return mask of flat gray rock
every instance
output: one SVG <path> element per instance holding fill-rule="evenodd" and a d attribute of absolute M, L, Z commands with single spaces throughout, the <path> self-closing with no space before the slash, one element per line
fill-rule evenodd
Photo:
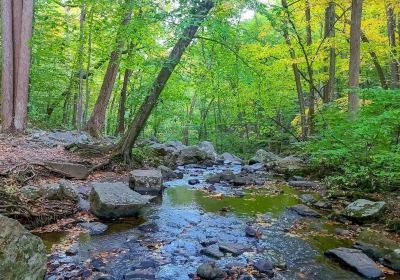
<path fill-rule="evenodd" d="M 218 247 L 216 246 L 209 246 L 211 247 L 207 247 L 200 250 L 201 254 L 205 255 L 211 258 L 218 259 L 224 257 L 224 253 L 220 251 Z"/>
<path fill-rule="evenodd" d="M 346 248 L 341 247 L 339 248 L 333 249 L 326 252 L 325 255 L 331 258 L 336 259 L 358 273 L 364 277 L 368 279 L 378 279 L 384 275 L 382 271 L 378 267 L 375 262 L 360 250 L 356 249 Z"/>
<path fill-rule="evenodd" d="M 81 180 L 86 179 L 89 174 L 89 170 L 85 165 L 66 162 L 56 162 L 46 161 L 48 162 L 44 162 L 44 164 L 47 168 L 53 172 L 60 174 L 68 178 L 76 179 Z"/>
<path fill-rule="evenodd" d="M 238 256 L 244 253 L 245 249 L 245 247 L 237 244 L 231 244 L 225 243 L 223 244 L 219 244 L 219 250 L 225 253 L 228 253 L 233 255 L 234 256 Z"/>
<path fill-rule="evenodd" d="M 311 217 L 318 218 L 322 216 L 316 211 L 305 205 L 301 204 L 298 205 L 295 205 L 290 207 L 289 210 L 291 210 L 295 212 L 299 215 L 305 217 Z"/>
<path fill-rule="evenodd" d="M 130 216 L 136 215 L 145 205 L 149 204 L 154 197 L 146 195 L 142 195 L 130 189 L 129 186 L 123 183 L 118 182 L 116 183 L 93 183 L 93 187 L 90 196 L 90 201 L 91 211 L 98 217 L 107 219 Z"/>

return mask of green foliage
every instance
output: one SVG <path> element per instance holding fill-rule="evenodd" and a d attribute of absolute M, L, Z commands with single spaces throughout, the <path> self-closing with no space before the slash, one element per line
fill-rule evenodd
<path fill-rule="evenodd" d="M 400 181 L 400 91 L 366 90 L 359 93 L 362 97 L 362 106 L 355 120 L 350 120 L 342 100 L 338 100 L 335 104 L 322 110 L 318 116 L 318 123 L 321 136 L 307 143 L 305 149 L 311 156 L 311 161 L 316 171 L 321 175 L 328 174 L 327 181 L 330 185 L 335 185 L 345 188 L 361 188 L 366 190 L 375 191 L 380 189 L 397 188 Z"/>

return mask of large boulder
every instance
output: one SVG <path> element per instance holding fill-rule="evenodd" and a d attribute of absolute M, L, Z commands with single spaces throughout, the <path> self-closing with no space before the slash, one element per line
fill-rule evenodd
<path fill-rule="evenodd" d="M 91 211 L 98 217 L 108 219 L 131 216 L 138 214 L 141 209 L 148 204 L 153 198 L 152 196 L 142 195 L 130 189 L 129 186 L 123 183 L 118 182 L 116 183 L 93 183 L 93 187 L 90 196 L 90 201 Z"/>
<path fill-rule="evenodd" d="M 183 173 L 181 172 L 176 172 L 174 171 L 170 168 L 166 166 L 160 165 L 162 166 L 158 166 L 158 168 L 161 172 L 162 176 L 164 180 L 181 179 L 183 178 Z"/>
<path fill-rule="evenodd" d="M 275 161 L 275 170 L 279 173 L 284 174 L 290 177 L 290 176 L 297 175 L 302 175 L 302 172 L 303 174 L 306 167 L 306 166 L 305 162 L 300 158 L 291 156 L 287 156 L 289 157 L 281 158 Z"/>
<path fill-rule="evenodd" d="M 254 157 L 250 159 L 249 163 L 250 165 L 260 163 L 265 163 L 265 164 L 273 162 L 278 160 L 280 157 L 271 152 L 266 151 L 262 149 L 259 149 L 256 153 Z"/>
<path fill-rule="evenodd" d="M 0 223 L 1 227 L 0 234 L 0 279 L 7 279 L 30 280 L 43 280 L 46 272 L 46 264 L 47 260 L 45 247 L 42 240 L 25 229 L 19 222 L 1 215 L 0 216 Z"/>
<path fill-rule="evenodd" d="M 130 173 L 129 184 L 130 188 L 137 192 L 141 194 L 152 194 L 156 195 L 162 193 L 162 186 L 163 178 L 162 173 L 160 169 L 152 169 L 148 170 L 134 170 Z"/>
<path fill-rule="evenodd" d="M 197 164 L 201 164 L 214 161 L 214 159 L 210 157 L 208 153 L 197 146 L 189 146 L 181 150 L 176 160 L 177 164 L 180 165 Z"/>
<path fill-rule="evenodd" d="M 212 143 L 208 141 L 204 141 L 199 144 L 198 145 L 199 149 L 203 151 L 207 154 L 207 158 L 213 160 L 211 161 L 215 161 L 217 159 L 218 155 Z"/>
<path fill-rule="evenodd" d="M 360 250 L 356 249 L 339 247 L 339 248 L 333 249 L 326 252 L 325 255 L 331 258 L 335 259 L 339 261 L 364 277 L 368 279 L 378 279 L 384 275 L 375 262 Z"/>
<path fill-rule="evenodd" d="M 182 149 L 186 148 L 186 146 L 179 141 L 170 141 L 163 144 L 157 143 L 153 143 L 150 147 L 154 152 L 156 155 L 161 156 L 167 156 L 178 155 Z"/>
<path fill-rule="evenodd" d="M 382 201 L 375 202 L 364 199 L 358 199 L 347 206 L 345 210 L 344 214 L 347 218 L 356 222 L 361 223 L 370 222 L 378 219 L 382 215 L 386 208 L 386 202 Z"/>
<path fill-rule="evenodd" d="M 239 165 L 243 164 L 243 160 L 236 156 L 230 153 L 223 153 L 220 157 L 224 164 Z"/>

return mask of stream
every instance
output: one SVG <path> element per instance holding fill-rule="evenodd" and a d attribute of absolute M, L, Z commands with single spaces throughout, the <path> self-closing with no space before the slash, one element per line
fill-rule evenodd
<path fill-rule="evenodd" d="M 216 184 L 213 194 L 204 190 L 209 186 L 204 182 L 207 175 L 229 169 L 237 173 L 241 166 L 221 166 L 203 169 L 192 167 L 182 169 L 185 175 L 183 179 L 166 182 L 162 200 L 143 210 L 140 217 L 104 222 L 110 226 L 102 235 L 91 236 L 86 233 L 80 233 L 75 253 L 69 254 L 64 251 L 54 251 L 49 254 L 47 279 L 55 280 L 60 279 L 149 279 L 182 280 L 193 279 L 197 269 L 203 263 L 212 261 L 233 275 L 259 259 L 266 259 L 280 267 L 272 279 L 334 279 L 353 280 L 362 278 L 356 274 L 341 267 L 324 256 L 323 251 L 341 246 L 350 247 L 354 241 L 334 235 L 335 228 L 341 228 L 340 224 L 334 225 L 324 217 L 320 219 L 305 219 L 286 208 L 301 203 L 298 199 L 299 191 L 287 186 L 280 187 L 274 192 L 264 188 L 246 189 L 237 189 L 227 185 Z M 244 253 L 238 256 L 227 255 L 217 260 L 201 254 L 202 242 L 216 243 L 230 244 L 246 248 Z M 52 246 L 65 242 L 66 233 L 62 232 L 39 233 L 49 250 Z M 313 230 L 300 236 L 291 233 L 289 229 L 300 221 L 304 221 Z M 262 234 L 261 238 L 247 237 L 244 231 L 248 225 L 258 228 Z M 187 183 L 191 179 L 198 179 L 200 183 L 192 186 Z M 391 280 L 400 279 L 394 275 Z"/>

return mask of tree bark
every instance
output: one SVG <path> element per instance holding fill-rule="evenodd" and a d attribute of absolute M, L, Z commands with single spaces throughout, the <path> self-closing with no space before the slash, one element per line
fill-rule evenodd
<path fill-rule="evenodd" d="M 349 76 L 349 88 L 350 90 L 348 94 L 348 107 L 350 116 L 353 117 L 355 116 L 358 110 L 359 106 L 359 100 L 358 91 L 360 80 L 361 60 L 360 56 L 361 56 L 360 48 L 361 44 L 361 30 L 362 10 L 363 0 L 352 0 L 351 15 L 350 40 L 350 53 Z"/>
<path fill-rule="evenodd" d="M 327 82 L 324 86 L 323 91 L 323 102 L 328 103 L 332 102 L 334 98 L 335 87 L 336 73 L 336 50 L 334 42 L 331 41 L 330 44 L 331 46 L 329 50 L 329 66 L 328 71 L 329 77 Z M 335 35 L 335 2 L 331 1 L 326 9 L 325 14 L 325 25 L 324 36 L 334 41 Z"/>
<path fill-rule="evenodd" d="M 390 63 L 391 83 L 391 88 L 395 89 L 400 87 L 399 72 L 399 67 L 396 46 L 396 18 L 394 13 L 394 9 L 392 4 L 387 4 L 386 6 L 387 20 L 387 28 L 389 43 L 389 45 L 391 49 L 391 56 L 392 58 Z"/>
<path fill-rule="evenodd" d="M 14 111 L 13 113 L 14 93 L 14 73 L 13 44 L 12 28 L 13 26 L 12 0 L 2 0 L 2 60 L 2 106 L 1 110 L 2 128 L 2 132 L 12 132 L 13 128 L 13 119 Z"/>
<path fill-rule="evenodd" d="M 16 132 L 21 132 L 25 130 L 27 122 L 28 95 L 29 87 L 29 80 L 31 53 L 30 41 L 32 37 L 33 19 L 33 0 L 24 0 L 23 2 L 21 32 L 20 46 L 20 50 L 18 58 L 18 81 L 15 94 L 15 109 L 14 124 Z"/>
<path fill-rule="evenodd" d="M 126 104 L 127 94 L 130 78 L 133 72 L 131 69 L 126 69 L 125 71 L 122 89 L 121 88 L 121 93 L 119 103 L 118 118 L 118 122 L 116 132 L 117 135 L 122 135 L 125 131 L 125 122 Z"/>
<path fill-rule="evenodd" d="M 86 1 L 82 1 L 81 7 L 80 20 L 80 29 L 78 59 L 79 77 L 79 81 L 77 101 L 76 124 L 78 131 L 82 130 L 83 116 L 83 71 L 84 73 L 83 66 L 83 57 L 84 43 L 85 45 L 84 38 L 84 27 L 86 15 Z"/>
<path fill-rule="evenodd" d="M 12 132 L 21 132 L 26 129 L 29 82 L 29 77 L 31 53 L 31 49 L 29 42 L 32 36 L 33 20 L 33 0 L 19 0 L 9 1 L 2 1 L 3 35 L 3 62 L 2 85 L 3 89 L 2 102 L 2 107 L 3 131 Z"/>
<path fill-rule="evenodd" d="M 296 86 L 296 90 L 298 95 L 299 108 L 300 114 L 300 119 L 302 139 L 304 141 L 307 137 L 307 122 L 305 110 L 305 104 L 304 95 L 301 82 L 301 77 L 296 60 L 296 55 L 291 43 L 291 40 L 289 35 L 288 26 L 288 21 L 286 18 L 283 23 L 283 33 L 285 41 L 289 48 L 290 55 L 292 60 L 292 68 L 294 73 Z M 288 5 L 286 0 L 282 0 L 282 5 L 286 13 L 285 17 L 289 17 L 288 9 Z"/>
<path fill-rule="evenodd" d="M 122 155 L 125 162 L 131 162 L 131 151 L 136 140 L 140 133 L 143 129 L 152 111 L 156 104 L 159 97 L 177 65 L 180 61 L 185 51 L 192 41 L 199 27 L 206 18 L 211 9 L 214 7 L 214 0 L 204 0 L 197 5 L 197 6 L 191 13 L 192 22 L 185 28 L 180 38 L 175 45 L 154 82 L 152 87 L 132 122 L 131 123 L 128 130 L 117 146 L 115 152 L 116 155 Z"/>
<path fill-rule="evenodd" d="M 314 123 L 315 119 L 315 92 L 314 88 L 312 84 L 310 84 L 309 105 L 309 109 L 308 130 L 310 131 L 306 132 L 310 135 L 314 135 L 315 125 Z M 308 47 L 311 47 L 312 43 L 312 35 L 311 20 L 311 16 L 310 1 L 306 0 L 305 5 L 305 13 L 307 25 L 306 28 L 306 35 L 307 33 L 306 43 Z M 310 69 L 311 77 L 313 76 L 313 69 Z"/>
<path fill-rule="evenodd" d="M 109 62 L 97 100 L 94 108 L 90 118 L 86 125 L 85 130 L 91 135 L 95 137 L 100 137 L 102 134 L 102 129 L 104 128 L 104 124 L 105 120 L 107 107 L 109 102 L 118 72 L 119 68 L 119 61 L 122 50 L 124 45 L 124 41 L 121 37 L 121 34 L 118 34 L 117 39 L 117 49 L 112 52 L 110 56 Z M 122 26 L 128 25 L 131 19 L 132 13 L 132 0 L 126 0 L 126 4 L 129 8 L 128 12 L 126 13 L 122 22 Z"/>

